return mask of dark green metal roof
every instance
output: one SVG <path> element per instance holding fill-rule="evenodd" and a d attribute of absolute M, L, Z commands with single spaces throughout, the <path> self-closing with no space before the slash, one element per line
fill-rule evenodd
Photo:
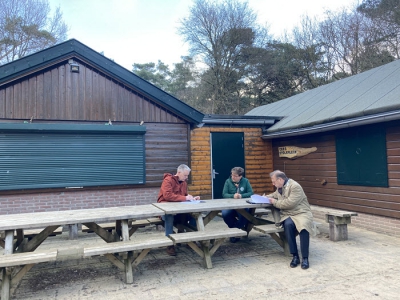
<path fill-rule="evenodd" d="M 282 137 L 296 135 L 301 135 L 338 129 L 353 126 L 357 126 L 400 119 L 400 59 L 356 75 L 333 82 L 282 100 L 255 108 L 248 112 L 245 116 L 281 116 L 281 120 L 269 128 L 263 138 Z"/>
<path fill-rule="evenodd" d="M 67 41 L 1 66 L 0 67 L 0 86 L 5 83 L 8 83 L 16 79 L 58 62 L 64 59 L 75 57 L 89 62 L 95 67 L 113 77 L 117 78 L 121 81 L 140 93 L 141 93 L 156 103 L 174 113 L 183 119 L 190 123 L 195 124 L 201 123 L 204 115 L 192 107 L 183 102 L 136 75 L 132 72 L 119 65 L 110 59 L 83 44 L 76 39 L 72 39 Z"/>

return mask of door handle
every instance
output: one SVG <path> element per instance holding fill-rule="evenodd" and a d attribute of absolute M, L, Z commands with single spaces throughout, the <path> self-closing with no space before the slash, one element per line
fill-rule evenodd
<path fill-rule="evenodd" d="M 212 175 L 213 179 L 215 179 L 215 175 L 218 175 L 219 173 L 215 171 L 215 169 L 212 170 Z"/>

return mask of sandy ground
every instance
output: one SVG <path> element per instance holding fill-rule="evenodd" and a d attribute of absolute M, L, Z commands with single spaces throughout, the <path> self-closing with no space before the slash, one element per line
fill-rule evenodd
<path fill-rule="evenodd" d="M 184 245 L 177 248 L 177 257 L 170 257 L 165 252 L 165 248 L 152 250 L 134 271 L 134 284 L 124 284 L 122 272 L 103 257 L 52 263 L 44 263 L 34 266 L 13 291 L 12 299 L 139 299 L 329 299 L 400 299 L 400 239 L 349 226 L 349 241 L 333 242 L 329 240 L 327 225 L 321 220 L 317 220 L 322 223 L 319 234 L 311 239 L 310 250 L 310 269 L 304 271 L 299 267 L 293 269 L 289 268 L 290 257 L 285 256 L 281 247 L 271 238 L 253 230 L 248 237 L 234 244 L 226 241 L 213 256 L 213 269 L 203 269 L 199 256 Z M 138 238 L 146 234 L 164 234 L 152 227 L 135 234 Z M 93 240 L 93 235 L 85 233 L 79 238 L 89 243 Z M 220 219 L 213 222 L 207 226 L 226 226 Z M 64 234 L 53 240 L 65 240 L 69 236 Z"/>

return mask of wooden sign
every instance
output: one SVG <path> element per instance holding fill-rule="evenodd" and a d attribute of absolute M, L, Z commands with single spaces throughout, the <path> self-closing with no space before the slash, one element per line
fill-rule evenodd
<path fill-rule="evenodd" d="M 317 149 L 316 147 L 306 148 L 302 148 L 294 146 L 287 146 L 283 147 L 279 147 L 279 157 L 285 157 L 293 159 L 303 156 L 316 151 Z"/>

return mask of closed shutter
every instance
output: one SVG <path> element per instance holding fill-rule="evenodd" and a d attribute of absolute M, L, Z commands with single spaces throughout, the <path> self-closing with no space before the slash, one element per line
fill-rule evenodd
<path fill-rule="evenodd" d="M 0 190 L 7 190 L 64 187 L 68 188 L 75 187 L 134 184 L 145 184 L 145 156 L 144 137 L 145 129 L 141 126 L 118 126 L 88 125 L 84 126 L 36 125 L 33 129 L 28 124 L 22 131 L 20 125 L 12 130 L 9 123 L 6 129 L 1 129 L 0 136 Z"/>
<path fill-rule="evenodd" d="M 387 162 L 386 135 L 385 126 L 377 124 L 356 128 L 351 128 L 341 131 L 336 134 L 336 149 L 337 171 L 337 184 L 350 185 L 388 187 L 388 171 Z"/>

